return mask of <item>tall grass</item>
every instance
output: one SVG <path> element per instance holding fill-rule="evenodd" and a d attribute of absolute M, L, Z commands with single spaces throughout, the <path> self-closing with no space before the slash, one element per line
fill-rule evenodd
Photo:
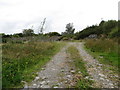
<path fill-rule="evenodd" d="M 100 59 L 101 62 L 107 64 L 117 67 L 118 67 L 118 61 L 120 58 L 120 54 L 119 49 L 120 51 L 120 44 L 119 46 L 118 42 L 119 44 L 118 39 L 87 39 L 85 44 L 86 48 L 87 48 L 91 51 L 103 59 Z"/>
<path fill-rule="evenodd" d="M 30 81 L 34 78 L 36 74 L 34 73 L 39 70 L 40 70 L 40 67 L 44 65 L 49 59 L 50 61 L 51 56 L 52 56 L 60 49 L 61 43 L 53 42 L 28 42 L 30 43 L 20 44 L 15 44 L 17 43 L 12 44 L 8 43 L 9 44 L 4 44 L 2 48 L 3 49 L 2 64 L 3 68 L 2 69 L 2 78 L 3 78 L 2 82 L 3 82 L 2 86 L 5 87 L 19 87 L 21 85 L 21 81 Z"/>

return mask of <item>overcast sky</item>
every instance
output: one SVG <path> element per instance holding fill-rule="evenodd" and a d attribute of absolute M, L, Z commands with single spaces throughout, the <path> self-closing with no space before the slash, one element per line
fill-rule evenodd
<path fill-rule="evenodd" d="M 118 1 L 120 0 L 0 0 L 0 33 L 4 33 L 9 34 L 18 33 L 22 32 L 23 29 L 31 28 L 33 26 L 34 31 L 35 29 L 35 33 L 38 33 L 38 29 L 40 25 L 44 18 L 46 18 L 45 31 L 43 32 L 51 32 L 55 31 L 60 33 L 61 32 L 65 31 L 65 27 L 67 23 L 73 23 L 74 27 L 75 27 L 76 31 L 79 31 L 85 28 L 85 27 L 93 25 L 98 24 L 100 23 L 101 19 L 106 20 L 118 20 Z"/>

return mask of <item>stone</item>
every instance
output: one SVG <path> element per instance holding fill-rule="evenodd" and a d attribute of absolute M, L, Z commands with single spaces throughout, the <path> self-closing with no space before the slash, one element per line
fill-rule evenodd
<path fill-rule="evenodd" d="M 38 85 L 37 88 L 40 88 L 40 85 Z"/>
<path fill-rule="evenodd" d="M 109 82 L 108 78 L 107 80 L 106 78 L 107 82 Z"/>
<path fill-rule="evenodd" d="M 33 84 L 33 86 L 36 86 L 38 84 Z"/>
<path fill-rule="evenodd" d="M 72 75 L 67 75 L 67 78 L 70 78 L 71 76 Z"/>
<path fill-rule="evenodd" d="M 104 78 L 100 77 L 100 80 L 104 80 Z"/>
<path fill-rule="evenodd" d="M 54 86 L 53 88 L 60 88 L 58 86 Z"/>
<path fill-rule="evenodd" d="M 80 70 L 78 73 L 81 74 Z"/>
<path fill-rule="evenodd" d="M 85 79 L 89 79 L 89 76 L 86 76 Z"/>
<path fill-rule="evenodd" d="M 46 85 L 42 85 L 41 88 L 50 88 L 50 86 Z"/>
<path fill-rule="evenodd" d="M 61 84 L 62 83 L 58 83 L 59 87 Z"/>
<path fill-rule="evenodd" d="M 74 74 L 75 72 L 75 70 L 71 70 L 70 72 Z"/>
<path fill-rule="evenodd" d="M 27 84 L 26 86 L 25 84 L 24 88 L 28 88 Z"/>
<path fill-rule="evenodd" d="M 53 68 L 52 70 L 57 70 Z"/>
<path fill-rule="evenodd" d="M 47 81 L 48 84 L 50 81 Z"/>
<path fill-rule="evenodd" d="M 68 81 L 65 81 L 65 83 L 68 83 Z"/>
<path fill-rule="evenodd" d="M 42 85 L 46 83 L 47 82 L 43 81 L 39 83 Z"/>
<path fill-rule="evenodd" d="M 42 80 L 48 79 L 44 76 L 43 75 Z"/>
<path fill-rule="evenodd" d="M 112 82 L 111 84 L 110 82 L 109 85 L 113 86 Z"/>
<path fill-rule="evenodd" d="M 36 81 L 40 79 L 40 77 L 36 77 L 35 80 Z"/>
<path fill-rule="evenodd" d="M 106 75 L 100 74 L 99 75 L 99 76 L 104 77 Z"/>

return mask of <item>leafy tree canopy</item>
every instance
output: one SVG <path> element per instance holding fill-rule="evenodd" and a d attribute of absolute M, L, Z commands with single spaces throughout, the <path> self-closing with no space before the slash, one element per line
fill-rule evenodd
<path fill-rule="evenodd" d="M 30 29 L 24 29 L 23 31 L 23 35 L 28 36 L 32 36 L 34 34 L 34 30 Z"/>

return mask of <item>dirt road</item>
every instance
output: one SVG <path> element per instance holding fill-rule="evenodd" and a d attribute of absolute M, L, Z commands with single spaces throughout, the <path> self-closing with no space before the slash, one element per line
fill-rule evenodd
<path fill-rule="evenodd" d="M 106 67 L 108 66 L 100 63 L 99 62 L 99 61 L 95 59 L 89 54 L 88 53 L 84 48 L 84 47 L 83 43 L 79 43 L 75 44 L 75 45 L 79 51 L 80 54 L 84 62 L 85 60 L 86 64 L 86 67 L 88 72 L 92 77 L 95 82 L 95 85 L 93 85 L 97 88 L 118 88 L 118 75 L 113 73 L 112 71 L 107 68 L 102 69 L 104 68 L 102 67 Z"/>
<path fill-rule="evenodd" d="M 72 71 L 74 71 L 74 68 L 69 66 L 69 62 L 70 63 L 73 61 L 69 59 L 67 54 L 66 52 L 67 48 L 71 45 L 69 44 L 65 46 L 64 46 L 61 51 L 56 54 L 52 59 L 52 60 L 45 65 L 42 69 L 43 70 L 39 72 L 38 75 L 33 82 L 32 81 L 29 85 L 25 85 L 25 88 L 52 88 L 50 87 L 55 88 L 63 88 L 71 86 L 73 83 L 71 82 L 73 78 L 71 70 Z"/>
<path fill-rule="evenodd" d="M 38 72 L 38 76 L 29 84 L 26 84 L 24 88 L 67 88 L 75 85 L 75 82 L 73 82 L 74 78 L 75 67 L 71 67 L 71 63 L 74 61 L 70 59 L 68 53 L 66 51 L 69 46 L 74 45 L 78 50 L 84 62 L 85 61 L 86 63 L 86 67 L 88 71 L 88 72 L 95 82 L 94 87 L 97 88 L 117 88 L 117 81 L 112 80 L 110 77 L 110 75 L 112 75 L 111 77 L 115 77 L 118 78 L 118 75 L 111 74 L 109 75 L 110 74 L 106 74 L 112 71 L 108 70 L 107 71 L 106 73 L 102 68 L 103 64 L 101 64 L 85 51 L 83 47 L 83 43 L 79 43 L 71 42 L 69 43 L 60 50 L 62 51 L 60 51 L 44 66 L 40 72 Z"/>

